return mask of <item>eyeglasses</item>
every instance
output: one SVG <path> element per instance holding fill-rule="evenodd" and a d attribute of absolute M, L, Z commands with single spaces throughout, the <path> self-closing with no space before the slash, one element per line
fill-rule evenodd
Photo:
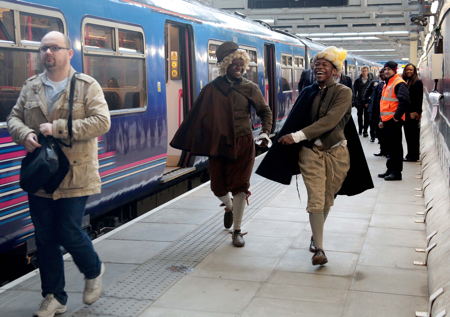
<path fill-rule="evenodd" d="M 49 48 L 52 53 L 58 52 L 63 49 L 69 50 L 69 48 L 62 47 L 56 46 L 43 46 L 39 48 L 40 52 L 45 53 Z"/>

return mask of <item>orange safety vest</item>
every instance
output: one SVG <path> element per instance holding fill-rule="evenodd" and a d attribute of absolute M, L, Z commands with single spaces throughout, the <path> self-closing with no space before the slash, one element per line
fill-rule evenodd
<path fill-rule="evenodd" d="M 398 107 L 399 101 L 395 92 L 395 87 L 400 83 L 406 83 L 399 74 L 396 74 L 390 78 L 387 84 L 383 87 L 381 100 L 380 101 L 380 114 L 382 122 L 385 122 L 393 118 L 396 111 Z M 405 120 L 405 115 L 404 113 L 401 120 Z"/>

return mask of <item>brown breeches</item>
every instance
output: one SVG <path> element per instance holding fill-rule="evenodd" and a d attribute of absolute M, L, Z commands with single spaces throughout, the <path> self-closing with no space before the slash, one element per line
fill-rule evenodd
<path fill-rule="evenodd" d="M 335 196 L 341 187 L 349 169 L 350 165 L 349 154 L 347 146 L 341 145 L 322 152 L 315 146 L 311 148 L 303 146 L 300 151 L 299 156 L 299 166 L 308 194 L 307 211 L 311 213 L 321 213 L 328 212 L 334 201 Z"/>
<path fill-rule="evenodd" d="M 255 148 L 252 135 L 247 135 L 236 138 L 236 145 L 237 159 L 235 160 L 219 157 L 209 157 L 209 171 L 211 182 L 211 189 L 216 196 L 223 196 L 230 192 L 234 195 L 240 192 L 248 193 L 248 190 L 250 186 L 250 178 L 255 158 Z"/>

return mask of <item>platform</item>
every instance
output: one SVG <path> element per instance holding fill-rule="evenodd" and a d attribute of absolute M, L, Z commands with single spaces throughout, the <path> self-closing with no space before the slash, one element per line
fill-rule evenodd
<path fill-rule="evenodd" d="M 69 293 L 68 312 L 59 316 L 142 316 L 224 317 L 239 316 L 372 317 L 415 317 L 415 310 L 426 311 L 427 301 L 427 268 L 413 265 L 414 260 L 423 260 L 423 255 L 415 252 L 415 248 L 425 246 L 425 225 L 414 222 L 416 212 L 425 210 L 423 200 L 414 189 L 421 186 L 421 180 L 417 178 L 420 168 L 419 163 L 404 163 L 403 181 L 387 182 L 375 176 L 385 170 L 385 159 L 373 156 L 379 146 L 361 137 L 362 142 L 376 187 L 356 197 L 338 196 L 325 225 L 324 247 L 330 263 L 322 267 L 313 267 L 308 249 L 311 232 L 305 210 L 306 192 L 301 177 L 298 178 L 299 199 L 295 181 L 289 186 L 280 185 L 253 174 L 251 182 L 252 195 L 244 219 L 243 231 L 247 231 L 245 248 L 233 248 L 229 231 L 223 229 L 221 207 L 210 191 L 207 183 L 105 235 L 95 241 L 95 246 L 106 265 L 104 280 L 104 296 L 92 306 L 82 305 L 83 277 L 70 259 L 66 256 L 66 289 Z M 16 317 L 31 316 L 40 303 L 40 279 L 35 271 L 0 289 L 0 309 L 2 317 Z"/>

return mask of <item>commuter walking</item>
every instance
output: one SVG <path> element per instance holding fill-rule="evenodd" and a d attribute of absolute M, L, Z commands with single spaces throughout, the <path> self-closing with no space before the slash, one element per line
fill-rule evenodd
<path fill-rule="evenodd" d="M 410 99 L 410 109 L 406 114 L 404 126 L 404 130 L 407 147 L 407 154 L 404 160 L 414 162 L 419 160 L 420 154 L 420 122 L 422 110 L 423 94 L 423 82 L 418 78 L 417 67 L 410 63 L 405 66 L 402 77 L 407 82 Z"/>
<path fill-rule="evenodd" d="M 232 242 L 235 247 L 243 247 L 245 243 L 241 229 L 241 223 L 246 203 L 249 196 L 250 177 L 254 163 L 255 150 L 250 119 L 250 106 L 254 107 L 262 122 L 262 131 L 259 138 L 262 142 L 261 146 L 266 146 L 269 140 L 268 136 L 272 127 L 272 113 L 269 107 L 265 102 L 261 92 L 257 85 L 242 76 L 248 67 L 250 59 L 248 55 L 244 50 L 240 50 L 237 44 L 233 42 L 225 42 L 217 48 L 216 55 L 221 75 L 204 87 L 196 101 L 189 115 L 183 122 L 170 143 L 173 147 L 191 152 L 192 154 L 209 156 L 209 170 L 211 182 L 211 189 L 225 207 L 224 220 L 224 225 L 228 230 L 233 224 Z"/>
<path fill-rule="evenodd" d="M 405 113 L 410 109 L 410 101 L 408 88 L 405 82 L 397 72 L 397 63 L 390 61 L 384 65 L 385 84 L 382 91 L 382 96 L 380 102 L 380 114 L 381 120 L 380 127 L 382 128 L 388 157 L 386 163 L 387 171 L 378 175 L 378 177 L 383 178 L 387 181 L 402 180 L 403 157 L 402 136 L 402 124 L 405 119 Z"/>
<path fill-rule="evenodd" d="M 57 189 L 51 195 L 42 190 L 28 196 L 30 213 L 35 229 L 37 252 L 43 299 L 40 308 L 33 316 L 44 317 L 65 313 L 68 295 L 65 291 L 64 263 L 61 246 L 71 254 L 76 265 L 85 277 L 85 286 L 83 294 L 83 302 L 90 305 L 100 298 L 102 287 L 102 278 L 105 268 L 94 249 L 90 239 L 81 227 L 82 220 L 88 196 L 100 192 L 101 184 L 98 168 L 98 158 L 97 137 L 107 132 L 110 127 L 110 117 L 107 104 L 100 86 L 95 79 L 85 74 L 79 73 L 74 75 L 75 71 L 70 64 L 73 53 L 69 39 L 62 33 L 51 31 L 42 38 L 40 46 L 40 59 L 45 71 L 28 79 L 23 86 L 20 95 L 7 120 L 9 131 L 15 142 L 24 146 L 29 153 L 41 146 L 38 142 L 37 135 L 51 136 L 66 143 L 72 143 L 72 147 L 61 147 L 70 163 L 69 171 Z M 71 141 L 68 130 L 68 102 L 72 76 L 75 76 L 73 115 Z"/>
<path fill-rule="evenodd" d="M 310 251 L 314 253 L 312 260 L 312 265 L 323 265 L 329 261 L 324 251 L 323 234 L 324 224 L 337 194 L 354 195 L 374 187 L 356 129 L 351 118 L 351 111 L 352 91 L 347 87 L 334 81 L 341 67 L 347 52 L 333 46 L 326 48 L 317 54 L 314 60 L 315 83 L 302 91 L 296 102 L 283 127 L 277 136 L 278 140 L 268 152 L 255 173 L 283 184 L 289 184 L 293 175 L 301 172 L 307 191 L 308 196 L 307 207 L 312 233 L 310 244 Z"/>
<path fill-rule="evenodd" d="M 353 106 L 355 106 L 357 110 L 358 124 L 358 131 L 361 136 L 362 134 L 364 138 L 368 136 L 369 119 L 368 109 L 368 105 L 364 99 L 364 94 L 371 80 L 369 76 L 369 69 L 366 65 L 361 68 L 361 73 L 359 77 L 355 80 L 353 88 Z"/>

